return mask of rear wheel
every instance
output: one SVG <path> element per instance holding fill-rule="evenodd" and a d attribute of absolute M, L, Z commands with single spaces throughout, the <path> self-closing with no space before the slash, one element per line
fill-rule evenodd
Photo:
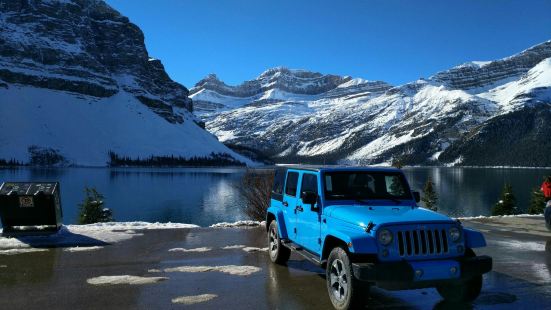
<path fill-rule="evenodd" d="M 270 224 L 268 231 L 268 247 L 271 261 L 278 264 L 285 264 L 288 260 L 292 251 L 283 245 L 279 236 L 277 223 L 274 219 Z"/>
<path fill-rule="evenodd" d="M 447 301 L 452 302 L 470 302 L 476 299 L 480 294 L 482 287 L 483 278 L 482 275 L 478 275 L 462 281 L 458 283 L 448 284 L 437 287 L 437 290 L 442 297 Z M 467 249 L 465 257 L 475 257 L 476 255 L 472 249 Z"/>
<path fill-rule="evenodd" d="M 354 278 L 350 260 L 345 250 L 339 247 L 332 250 L 328 258 L 326 270 L 326 279 L 327 287 L 330 299 L 335 309 L 355 309 L 364 306 L 369 294 L 369 287 L 368 283 L 360 281 Z"/>

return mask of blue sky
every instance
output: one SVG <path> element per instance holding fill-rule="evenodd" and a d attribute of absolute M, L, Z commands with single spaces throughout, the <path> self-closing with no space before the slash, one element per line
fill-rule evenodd
<path fill-rule="evenodd" d="M 150 55 L 161 60 L 172 78 L 190 88 L 208 73 L 215 73 L 228 84 L 233 85 L 254 78 L 269 67 L 281 66 L 386 81 L 396 85 L 414 80 L 471 60 L 490 60 L 509 56 L 533 45 L 551 39 L 551 0 L 513 1 L 504 0 L 434 1 L 298 0 L 106 0 L 110 4 L 143 30 Z"/>

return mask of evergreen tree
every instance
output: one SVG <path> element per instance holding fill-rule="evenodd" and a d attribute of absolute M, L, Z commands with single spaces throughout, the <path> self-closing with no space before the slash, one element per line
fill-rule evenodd
<path fill-rule="evenodd" d="M 530 214 L 541 214 L 543 213 L 545 208 L 546 202 L 544 195 L 540 188 L 534 188 L 532 192 L 531 198 L 528 210 L 529 215 Z"/>
<path fill-rule="evenodd" d="M 492 210 L 492 215 L 513 215 L 517 213 L 516 199 L 513 193 L 512 186 L 506 183 L 503 188 L 501 198 L 494 206 Z"/>
<path fill-rule="evenodd" d="M 422 201 L 427 209 L 434 210 L 432 211 L 437 211 L 437 206 L 436 206 L 438 199 L 437 193 L 434 189 L 434 185 L 430 177 L 429 177 L 426 182 L 423 191 Z"/>
<path fill-rule="evenodd" d="M 79 224 L 89 224 L 101 222 L 108 222 L 113 221 L 111 209 L 104 208 L 104 196 L 98 192 L 95 188 L 91 188 L 85 187 L 85 198 L 83 202 L 79 206 Z"/>

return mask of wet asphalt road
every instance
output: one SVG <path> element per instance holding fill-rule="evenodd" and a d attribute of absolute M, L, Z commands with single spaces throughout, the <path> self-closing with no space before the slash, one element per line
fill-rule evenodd
<path fill-rule="evenodd" d="M 262 228 L 239 229 L 235 228 L 213 229 L 211 228 L 143 231 L 140 236 L 93 251 L 85 252 L 68 252 L 58 248 L 43 252 L 12 255 L 0 255 L 0 309 L 177 309 L 181 308 L 202 309 L 331 309 L 322 270 L 294 255 L 286 267 L 271 264 L 266 252 L 246 252 L 241 249 L 220 249 L 229 245 L 241 245 L 265 247 L 265 237 Z M 392 292 L 373 288 L 367 308 L 374 309 L 551 309 L 551 233 L 547 232 L 542 218 L 526 218 L 522 219 L 480 220 L 463 221 L 466 225 L 483 231 L 490 246 L 477 252 L 494 257 L 494 270 L 485 276 L 482 295 L 471 305 L 452 305 L 443 303 L 434 289 Z M 185 265 L 204 265 L 208 266 L 237 265 L 258 266 L 261 270 L 248 276 L 233 275 L 216 272 L 183 273 L 179 272 L 149 272 L 153 269 L 161 270 Z M 169 279 L 157 283 L 141 285 L 126 284 L 95 286 L 87 283 L 87 279 L 107 275 L 163 276 Z M 213 293 L 219 296 L 209 301 L 188 306 L 173 304 L 171 300 L 178 297 Z M 193 248 L 212 247 L 211 251 L 196 253 L 167 251 L 174 248 Z"/>

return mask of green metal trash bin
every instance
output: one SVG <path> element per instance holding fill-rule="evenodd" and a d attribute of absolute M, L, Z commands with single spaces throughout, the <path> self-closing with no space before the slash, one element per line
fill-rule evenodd
<path fill-rule="evenodd" d="M 57 232 L 60 228 L 62 224 L 62 210 L 60 196 L 60 186 L 58 182 L 5 182 L 0 187 L 0 216 L 3 228 L 3 234 L 8 234 L 16 232 L 39 233 L 48 233 Z"/>

